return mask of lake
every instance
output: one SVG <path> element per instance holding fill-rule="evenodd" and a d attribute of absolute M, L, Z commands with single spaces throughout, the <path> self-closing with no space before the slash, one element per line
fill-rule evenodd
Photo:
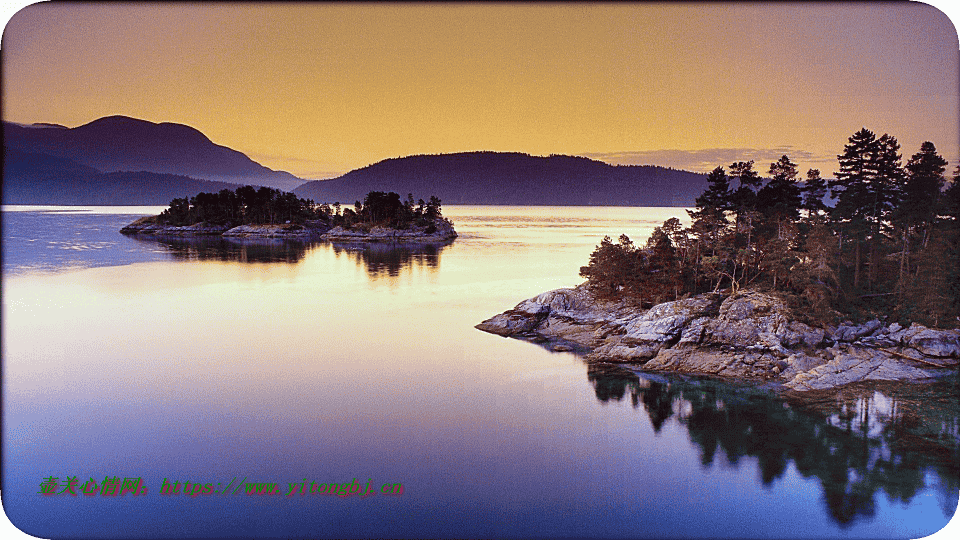
<path fill-rule="evenodd" d="M 671 215 L 689 221 L 679 208 L 618 208 L 447 206 L 461 237 L 446 246 L 349 246 L 321 242 L 134 239 L 118 234 L 118 228 L 159 207 L 3 207 L 3 505 L 13 524 L 38 537 L 608 537 L 920 538 L 942 528 L 956 512 L 960 487 L 960 416 L 957 379 L 919 390 L 914 387 L 855 387 L 801 402 L 776 398 L 766 391 L 704 379 L 646 374 L 620 366 L 587 363 L 579 356 L 477 331 L 473 325 L 544 291 L 580 284 L 578 272 L 602 237 L 626 234 L 638 244 Z M 300 486 L 359 484 L 370 496 L 301 493 Z M 111 483 L 131 479 L 123 496 L 84 495 L 82 489 Z M 195 496 L 161 493 L 165 482 L 204 485 Z M 52 476 L 62 491 L 73 476 L 77 495 L 39 493 Z M 245 485 L 276 483 L 280 494 L 247 495 Z"/>

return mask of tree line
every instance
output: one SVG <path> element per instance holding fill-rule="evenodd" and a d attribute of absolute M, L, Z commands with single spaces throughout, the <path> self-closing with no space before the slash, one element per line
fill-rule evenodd
<path fill-rule="evenodd" d="M 421 199 L 415 202 L 411 193 L 402 202 L 399 194 L 391 192 L 370 191 L 362 202 L 357 200 L 352 208 L 342 208 L 339 202 L 319 204 L 310 199 L 298 198 L 295 194 L 268 187 L 255 187 L 247 185 L 232 191 L 225 188 L 217 193 L 202 192 L 193 197 L 175 198 L 158 217 L 159 222 L 175 226 L 190 225 L 203 222 L 220 225 L 293 223 L 301 225 L 310 220 L 319 220 L 344 227 L 381 225 L 397 228 L 406 228 L 412 225 L 429 226 L 433 221 L 442 217 L 440 199 L 432 195 L 428 201 Z"/>
<path fill-rule="evenodd" d="M 857 318 L 890 315 L 904 323 L 915 322 L 944 327 L 957 327 L 960 313 L 960 166 L 946 191 L 944 173 L 947 163 L 928 141 L 904 165 L 896 137 L 886 134 L 879 137 L 865 127 L 850 137 L 839 157 L 834 179 L 825 180 L 818 169 L 810 169 L 801 183 L 796 165 L 785 155 L 769 166 L 769 179 L 761 178 L 752 161 L 732 163 L 727 171 L 721 165 L 709 173 L 707 189 L 696 200 L 696 209 L 687 211 L 693 223 L 685 229 L 675 217 L 656 228 L 644 247 L 637 247 L 623 234 L 616 243 L 606 236 L 580 272 L 597 294 L 607 297 L 628 297 L 644 306 L 701 292 L 736 291 L 745 287 L 774 291 L 812 321 L 833 322 L 842 317 Z M 824 203 L 828 192 L 833 204 Z"/>

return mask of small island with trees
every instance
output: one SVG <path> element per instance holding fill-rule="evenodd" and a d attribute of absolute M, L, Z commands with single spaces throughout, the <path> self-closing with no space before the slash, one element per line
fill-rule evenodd
<path fill-rule="evenodd" d="M 579 274 L 588 280 L 576 288 L 546 292 L 476 326 L 479 330 L 535 341 L 555 350 L 578 350 L 595 360 L 641 364 L 645 370 L 660 370 L 772 382 L 796 391 L 824 388 L 865 380 L 924 380 L 956 372 L 960 350 L 960 170 L 945 191 L 945 161 L 928 141 L 903 165 L 896 138 L 862 129 L 851 137 L 840 156 L 836 178 L 826 181 L 816 169 L 808 170 L 804 184 L 799 181 L 797 168 L 786 155 L 771 165 L 766 183 L 748 161 L 715 168 L 708 176 L 708 187 L 688 213 L 693 223 L 687 229 L 674 217 L 655 229 L 643 248 L 625 237 L 603 239 Z M 830 207 L 823 202 L 828 191 L 835 203 Z"/>
<path fill-rule="evenodd" d="M 426 203 L 422 198 L 415 202 L 411 193 L 404 202 L 397 193 L 374 191 L 368 193 L 362 202 L 357 200 L 352 207 L 342 208 L 339 202 L 318 204 L 311 200 L 299 198 L 294 194 L 267 187 L 243 186 L 233 191 L 225 189 L 217 193 L 200 193 L 193 197 L 175 198 L 160 215 L 142 218 L 122 228 L 121 233 L 133 235 L 206 236 L 281 238 L 315 238 L 334 241 L 369 242 L 412 242 L 429 243 L 450 241 L 457 236 L 452 223 L 441 215 L 441 201 L 433 195 Z"/>

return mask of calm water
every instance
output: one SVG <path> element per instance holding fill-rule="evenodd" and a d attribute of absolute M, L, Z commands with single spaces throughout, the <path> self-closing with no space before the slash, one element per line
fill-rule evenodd
<path fill-rule="evenodd" d="M 418 248 L 344 246 L 325 243 L 136 240 L 115 231 L 152 208 L 3 209 L 3 503 L 14 524 L 40 537 L 832 537 L 920 537 L 937 531 L 955 514 L 960 487 L 957 380 L 919 395 L 896 389 L 865 388 L 820 395 L 813 406 L 771 398 L 768 394 L 705 380 L 653 377 L 615 366 L 588 365 L 579 357 L 476 331 L 474 324 L 545 290 L 579 284 L 578 270 L 603 235 L 627 234 L 638 243 L 680 209 L 485 207 L 444 207 L 462 236 L 450 245 Z M 149 492 L 142 496 L 104 497 L 38 495 L 41 480 L 141 477 Z M 402 496 L 340 497 L 314 494 L 287 496 L 290 483 L 347 483 L 403 484 Z M 164 480 L 210 483 L 217 492 L 195 498 L 158 493 Z M 279 483 L 282 496 L 225 493 L 242 480 Z"/>

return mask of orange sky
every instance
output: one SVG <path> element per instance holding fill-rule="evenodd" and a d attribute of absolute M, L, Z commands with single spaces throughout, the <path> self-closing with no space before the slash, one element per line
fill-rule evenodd
<path fill-rule="evenodd" d="M 861 127 L 898 137 L 906 160 L 926 140 L 933 141 L 953 168 L 960 158 L 958 43 L 953 23 L 935 8 L 916 3 L 764 4 L 347 4 L 77 4 L 30 5 L 10 19 L 3 36 L 3 119 L 22 123 L 53 122 L 73 127 L 112 114 L 192 125 L 216 142 L 244 152 L 262 164 L 311 179 L 331 176 L 387 158 L 413 154 L 484 150 L 585 155 L 612 162 L 663 164 L 703 171 L 735 160 L 756 159 L 762 172 L 784 152 L 803 168 L 818 167 L 831 176 L 846 139 Z"/>

